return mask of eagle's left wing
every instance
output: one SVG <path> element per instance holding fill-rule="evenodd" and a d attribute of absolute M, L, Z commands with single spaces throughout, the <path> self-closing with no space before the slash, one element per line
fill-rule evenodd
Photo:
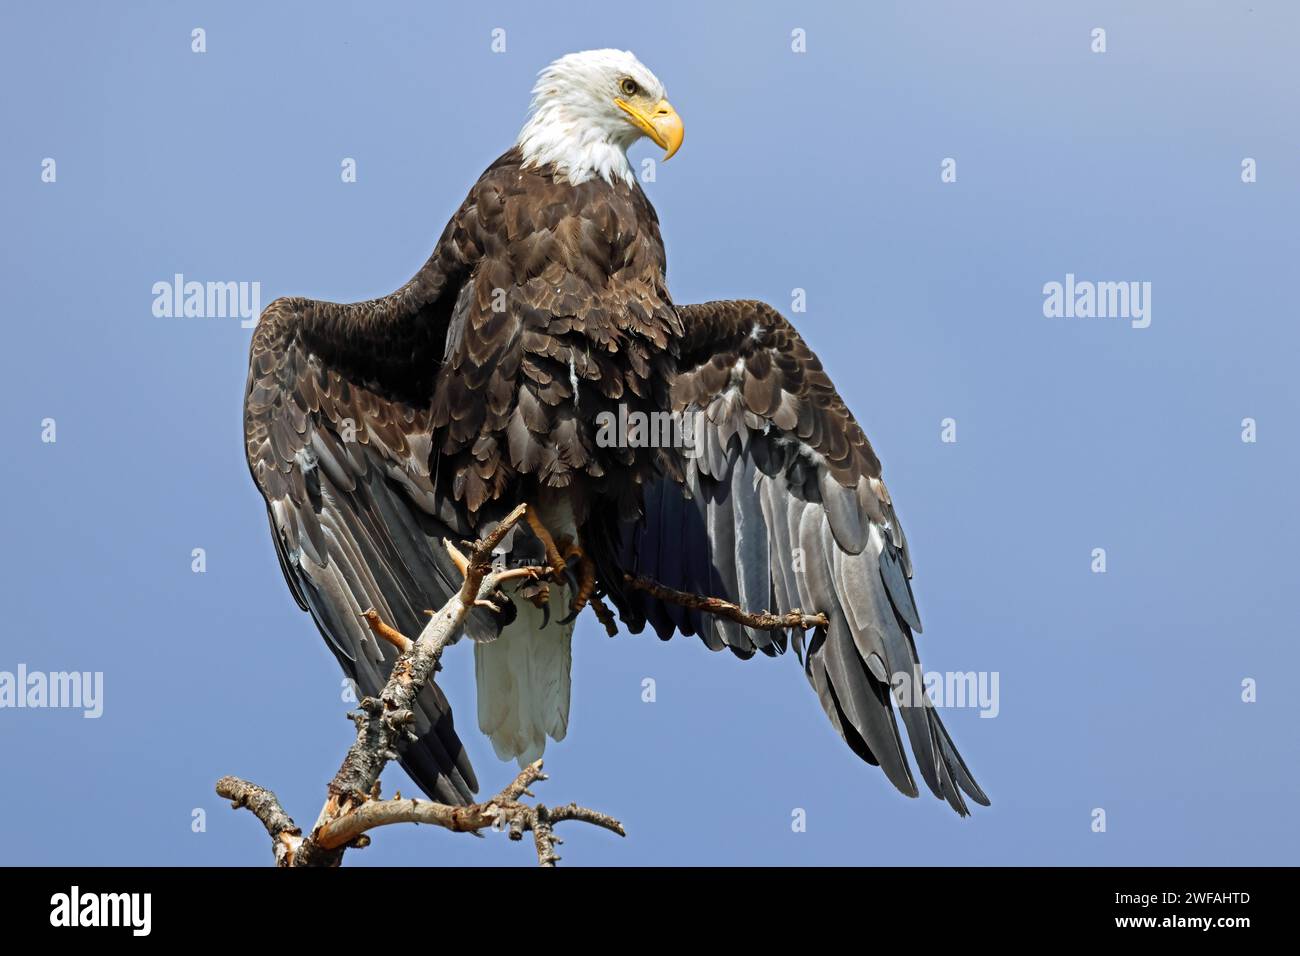
<path fill-rule="evenodd" d="M 619 572 L 644 575 L 674 589 L 728 599 L 750 610 L 825 612 L 831 625 L 812 634 L 804 654 L 801 634 L 794 637 L 808 677 L 833 725 L 861 758 L 880 767 L 901 792 L 917 795 L 891 705 L 891 683 L 913 692 L 899 695 L 898 707 L 922 775 L 929 788 L 961 814 L 968 812 L 961 791 L 982 805 L 989 802 L 962 761 L 930 701 L 920 692 L 922 675 L 912 633 L 921 629 L 910 585 L 912 563 L 874 452 L 815 355 L 784 317 L 760 301 L 720 301 L 678 308 L 684 332 L 672 395 L 673 411 L 696 421 L 692 453 L 679 480 L 668 476 L 646 489 L 643 519 L 623 532 L 618 568 L 603 567 L 601 577 L 624 620 L 635 633 L 648 621 L 664 640 L 676 632 L 699 635 L 711 649 L 729 648 L 740 657 L 784 652 L 785 634 L 750 629 L 724 618 L 688 610 L 624 587 Z"/>

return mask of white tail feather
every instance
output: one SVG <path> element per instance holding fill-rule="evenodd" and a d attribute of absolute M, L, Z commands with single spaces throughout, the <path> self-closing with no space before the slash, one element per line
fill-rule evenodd
<path fill-rule="evenodd" d="M 517 618 L 492 642 L 475 644 L 479 729 L 490 738 L 497 756 L 503 760 L 517 759 L 521 768 L 541 757 L 548 736 L 557 741 L 564 739 L 569 715 L 572 623 L 561 625 L 557 620 L 568 613 L 569 596 L 566 588 L 552 586 L 550 622 L 544 626 L 545 613 L 525 600 L 516 598 Z"/>

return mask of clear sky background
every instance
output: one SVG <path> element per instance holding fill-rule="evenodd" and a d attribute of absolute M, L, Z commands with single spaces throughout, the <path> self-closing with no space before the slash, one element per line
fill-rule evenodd
<path fill-rule="evenodd" d="M 0 709 L 0 863 L 258 864 L 271 860 L 261 825 L 213 795 L 215 779 L 234 772 L 274 789 L 301 824 L 311 823 L 351 735 L 337 665 L 285 586 L 242 451 L 241 408 L 250 333 L 235 319 L 156 319 L 151 286 L 172 277 L 261 283 L 263 306 L 282 294 L 348 301 L 389 293 L 418 269 L 469 186 L 519 131 L 536 71 L 562 53 L 599 46 L 630 48 L 663 80 L 686 125 L 685 146 L 646 188 L 661 217 L 675 299 L 761 297 L 789 314 L 793 288 L 806 289 L 808 312 L 793 316 L 875 443 L 914 553 L 925 668 L 999 673 L 999 716 L 952 708 L 944 718 L 994 806 L 962 821 L 929 795 L 908 801 L 850 753 L 828 724 L 793 655 L 741 662 L 690 639 L 609 638 L 585 615 L 577 632 L 569 739 L 547 750 L 543 802 L 580 801 L 621 817 L 629 838 L 567 826 L 566 864 L 1294 864 L 1297 850 L 1297 538 L 1297 226 L 1300 216 L 1300 7 L 1290 2 L 731 4 L 699 3 L 26 3 L 0 12 L 0 259 L 4 295 L 1 669 L 104 671 L 104 714 Z M 384 831 L 349 863 L 531 864 L 530 847 L 425 828 Z M 1043 317 L 1043 287 L 1066 277 L 1152 283 L 1152 323 Z M 442 679 L 487 795 L 514 776 L 476 731 L 471 648 L 450 650 Z M 357 159 L 358 182 L 340 182 L 342 158 Z M 192 28 L 206 29 L 207 53 L 191 53 Z M 1258 182 L 1242 183 L 1243 158 L 1257 160 Z M 1092 549 L 1106 549 L 1107 573 L 1092 573 Z M 944 158 L 957 160 L 957 182 L 940 182 Z M 57 420 L 57 443 L 41 442 L 44 418 Z M 206 549 L 206 573 L 191 572 L 192 549 Z M 44 158 L 57 160 L 57 182 L 40 181 Z M 957 442 L 940 441 L 943 419 L 956 419 Z M 1242 419 L 1256 419 L 1258 441 L 1242 442 Z M 1091 52 L 1094 27 L 1106 29 L 1107 52 Z M 791 52 L 793 29 L 806 30 L 807 53 Z M 507 53 L 490 51 L 495 27 L 505 28 Z M 642 702 L 643 678 L 657 681 L 657 702 Z M 1257 681 L 1258 702 L 1242 702 L 1244 679 Z M 384 784 L 414 790 L 395 767 Z"/>

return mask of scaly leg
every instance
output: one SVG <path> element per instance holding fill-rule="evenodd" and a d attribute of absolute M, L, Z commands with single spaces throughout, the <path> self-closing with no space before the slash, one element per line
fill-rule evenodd
<path fill-rule="evenodd" d="M 562 545 L 558 545 L 537 514 L 536 509 L 530 505 L 526 512 L 526 519 L 533 532 L 543 544 L 553 578 L 557 583 L 573 578 L 569 570 L 569 561 L 577 560 L 577 569 L 571 613 L 560 623 L 568 623 L 588 604 L 596 586 L 596 572 L 594 564 L 576 541 L 564 537 Z"/>
<path fill-rule="evenodd" d="M 534 506 L 528 504 L 525 516 L 530 528 L 542 543 L 545 549 L 547 561 L 556 581 L 563 581 L 566 573 L 566 564 L 554 539 L 541 521 Z"/>
<path fill-rule="evenodd" d="M 595 591 L 596 583 L 596 571 L 594 563 L 585 553 L 577 542 L 566 542 L 564 552 L 566 563 L 571 560 L 577 560 L 577 585 L 571 608 L 571 614 L 561 620 L 561 623 L 567 623 L 575 618 L 586 607 Z"/>

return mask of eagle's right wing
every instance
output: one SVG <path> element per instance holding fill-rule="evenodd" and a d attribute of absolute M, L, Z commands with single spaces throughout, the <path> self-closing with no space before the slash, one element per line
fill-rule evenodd
<path fill-rule="evenodd" d="M 384 299 L 347 305 L 292 298 L 275 300 L 264 312 L 252 340 L 244 414 L 246 449 L 250 470 L 265 499 L 280 564 L 300 606 L 308 610 L 330 647 L 363 696 L 379 694 L 397 657 L 394 647 L 376 640 L 360 615 L 373 606 L 386 622 L 412 637 L 428 622 L 424 610 L 440 608 L 461 584 L 441 542 L 475 537 L 462 505 L 438 493 L 430 400 L 458 290 L 465 278 L 467 254 L 458 248 L 451 225 L 432 258 L 406 286 Z M 403 747 L 402 765 L 432 798 L 454 804 L 469 802 L 478 785 L 442 691 L 431 680 L 418 699 L 415 730 L 419 738 Z"/>

